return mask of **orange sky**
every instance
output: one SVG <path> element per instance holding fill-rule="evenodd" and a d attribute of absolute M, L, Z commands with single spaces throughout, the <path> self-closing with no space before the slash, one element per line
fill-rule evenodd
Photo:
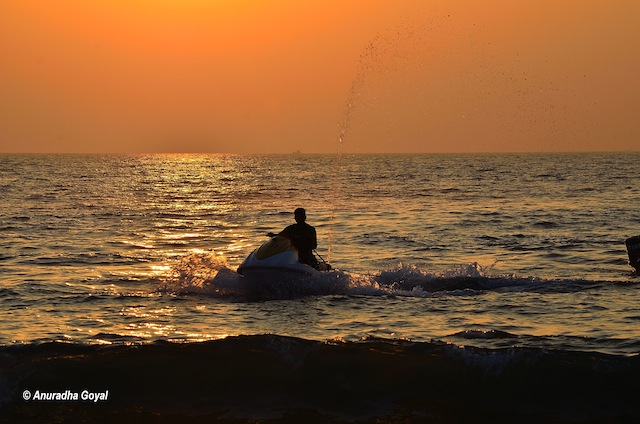
<path fill-rule="evenodd" d="M 0 152 L 235 152 L 239 153 L 336 152 L 340 133 L 345 132 L 344 152 L 425 152 L 638 150 L 640 133 L 640 29 L 640 2 L 579 0 L 395 1 L 365 0 L 120 0 L 98 1 L 74 0 L 0 0 Z"/>

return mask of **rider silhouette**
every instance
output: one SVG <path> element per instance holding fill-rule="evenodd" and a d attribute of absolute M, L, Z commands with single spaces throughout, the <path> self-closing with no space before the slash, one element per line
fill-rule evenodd
<path fill-rule="evenodd" d="M 317 269 L 318 267 L 318 262 L 313 254 L 313 250 L 317 248 L 317 240 L 316 231 L 314 227 L 306 223 L 306 211 L 302 208 L 297 208 L 294 212 L 294 216 L 296 223 L 288 226 L 277 235 L 280 235 L 289 238 L 297 249 L 299 256 L 299 261 Z M 272 237 L 276 234 L 268 233 L 268 236 Z"/>

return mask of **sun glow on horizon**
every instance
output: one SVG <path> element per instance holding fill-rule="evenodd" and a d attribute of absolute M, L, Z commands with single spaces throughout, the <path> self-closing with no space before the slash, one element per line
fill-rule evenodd
<path fill-rule="evenodd" d="M 6 49 L 0 60 L 0 85 L 4 92 L 0 105 L 0 152 L 208 152 L 237 153 L 336 152 L 341 125 L 349 127 L 345 146 L 355 152 L 423 152 L 637 150 L 640 87 L 635 77 L 640 71 L 640 58 L 634 53 L 640 39 L 634 20 L 640 8 L 635 1 L 607 7 L 596 1 L 543 2 L 494 0 L 481 5 L 471 1 L 451 2 L 324 1 L 194 0 L 117 0 L 106 2 L 25 0 L 0 4 L 0 36 Z"/>

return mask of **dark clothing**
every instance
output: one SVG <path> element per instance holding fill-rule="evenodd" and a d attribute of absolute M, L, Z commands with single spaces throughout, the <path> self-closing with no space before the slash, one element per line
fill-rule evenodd
<path fill-rule="evenodd" d="M 306 223 L 296 223 L 285 228 L 280 234 L 290 238 L 297 249 L 298 249 L 300 262 L 304 263 L 313 267 L 317 268 L 318 263 L 312 251 L 317 248 L 317 242 L 316 231 L 314 227 Z"/>

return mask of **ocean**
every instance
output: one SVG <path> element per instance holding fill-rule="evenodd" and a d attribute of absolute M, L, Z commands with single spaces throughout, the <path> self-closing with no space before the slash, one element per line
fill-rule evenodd
<path fill-rule="evenodd" d="M 284 423 L 615 422 L 640 422 L 640 278 L 629 265 L 624 239 L 640 234 L 639 152 L 596 153 L 389 155 L 196 155 L 0 155 L 0 303 L 0 422 L 163 422 Z M 309 223 L 318 229 L 318 253 L 334 270 L 299 281 L 248 285 L 235 271 L 244 258 L 275 232 L 292 223 L 294 208 L 305 207 Z"/>

